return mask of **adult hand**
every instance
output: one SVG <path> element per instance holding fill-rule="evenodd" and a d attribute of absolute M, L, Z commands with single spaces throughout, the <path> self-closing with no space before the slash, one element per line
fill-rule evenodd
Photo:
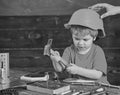
<path fill-rule="evenodd" d="M 88 8 L 95 10 L 97 12 L 104 8 L 105 8 L 107 12 L 102 15 L 101 14 L 101 18 L 103 18 L 113 15 L 119 14 L 120 12 L 120 6 L 115 6 L 105 3 L 100 3 L 96 4 Z"/>

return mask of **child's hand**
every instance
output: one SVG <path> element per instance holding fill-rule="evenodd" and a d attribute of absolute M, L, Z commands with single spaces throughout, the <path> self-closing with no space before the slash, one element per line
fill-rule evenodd
<path fill-rule="evenodd" d="M 100 4 L 96 4 L 90 7 L 89 8 L 94 10 L 98 12 L 99 11 L 104 8 L 105 8 L 107 12 L 102 15 L 101 18 L 104 18 L 111 15 L 115 15 L 120 13 L 120 6 L 115 6 L 105 3 L 98 3 Z"/>
<path fill-rule="evenodd" d="M 57 62 L 61 60 L 61 57 L 58 51 L 54 51 L 51 49 L 50 48 L 50 52 L 51 56 L 50 54 L 51 59 Z"/>
<path fill-rule="evenodd" d="M 77 65 L 71 63 L 70 66 L 69 65 L 66 69 L 69 73 L 73 74 L 77 74 L 77 72 L 79 68 Z"/>

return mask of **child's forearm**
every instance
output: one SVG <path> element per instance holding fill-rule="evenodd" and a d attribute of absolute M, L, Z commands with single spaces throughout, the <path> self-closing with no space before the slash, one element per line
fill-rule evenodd
<path fill-rule="evenodd" d="M 69 66 L 71 65 L 67 63 L 69 62 L 65 61 L 63 58 L 59 58 L 61 59 L 57 62 L 53 62 L 53 67 L 54 65 L 55 70 L 60 72 L 64 70 Z"/>
<path fill-rule="evenodd" d="M 91 79 L 98 79 L 102 76 L 102 72 L 100 71 L 98 71 L 94 69 L 95 70 L 91 69 L 88 69 L 80 67 L 79 68 L 78 70 L 77 68 L 77 74 Z"/>
<path fill-rule="evenodd" d="M 62 72 L 63 68 L 64 67 L 60 66 L 62 65 L 55 61 L 52 61 L 54 69 L 56 70 L 54 71 L 61 72 Z"/>
<path fill-rule="evenodd" d="M 67 61 L 65 61 L 62 57 L 58 62 L 62 64 L 64 67 L 68 67 L 68 65 L 69 65 Z"/>
<path fill-rule="evenodd" d="M 66 61 L 62 58 L 57 62 L 62 66 L 63 70 L 66 70 L 67 66 L 68 67 L 72 65 Z"/>
<path fill-rule="evenodd" d="M 98 71 L 94 69 L 88 69 L 80 67 L 76 70 L 76 71 L 78 75 L 79 75 L 89 78 L 94 79 L 98 79 L 102 76 L 102 72 L 100 71 Z M 69 64 L 69 63 L 62 58 L 61 57 L 60 61 L 57 62 L 60 64 L 62 64 L 62 70 L 72 65 Z"/>

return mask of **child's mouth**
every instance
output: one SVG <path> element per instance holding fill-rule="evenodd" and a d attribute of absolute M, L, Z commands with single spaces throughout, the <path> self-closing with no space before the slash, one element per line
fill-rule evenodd
<path fill-rule="evenodd" d="M 80 50 L 85 50 L 87 48 L 78 46 L 77 48 Z"/>

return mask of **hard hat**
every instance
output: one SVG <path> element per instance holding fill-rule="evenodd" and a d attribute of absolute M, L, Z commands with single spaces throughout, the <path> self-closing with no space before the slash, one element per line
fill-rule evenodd
<path fill-rule="evenodd" d="M 87 27 L 95 30 L 99 30 L 98 35 L 98 36 L 102 38 L 103 37 L 105 37 L 105 34 L 103 25 L 103 21 L 98 13 L 91 9 L 80 9 L 76 11 L 75 11 L 71 17 L 69 21 L 69 22 L 64 25 L 67 29 L 69 29 L 71 25 L 79 25 Z M 100 30 L 102 32 L 102 36 L 100 32 Z"/>

